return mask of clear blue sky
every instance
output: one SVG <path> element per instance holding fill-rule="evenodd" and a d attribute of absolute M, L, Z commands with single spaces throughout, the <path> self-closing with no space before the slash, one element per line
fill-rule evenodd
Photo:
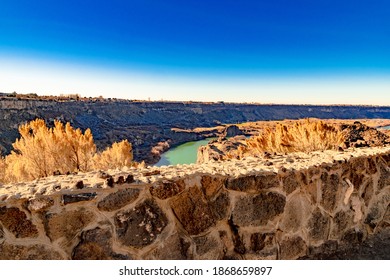
<path fill-rule="evenodd" d="M 117 1 L 84 0 L 50 1 L 2 0 L 0 8 L 0 91 L 35 92 L 39 94 L 79 93 L 86 96 L 101 95 L 113 97 L 190 100 L 213 100 L 286 103 L 333 103 L 390 104 L 390 2 L 385 0 L 337 1 L 332 0 L 214 1 L 139 0 Z"/>

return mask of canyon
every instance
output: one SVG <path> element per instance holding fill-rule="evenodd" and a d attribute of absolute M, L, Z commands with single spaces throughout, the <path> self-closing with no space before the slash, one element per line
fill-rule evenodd
<path fill-rule="evenodd" d="M 186 142 L 212 137 L 225 136 L 228 125 L 252 121 L 294 119 L 310 117 L 351 119 L 362 118 L 375 118 L 390 119 L 390 107 L 380 106 L 340 106 L 251 104 L 184 102 L 149 102 L 145 101 L 91 98 L 76 99 L 11 97 L 7 96 L 0 96 L 0 150 L 4 156 L 9 153 L 13 143 L 19 136 L 17 128 L 20 124 L 38 118 L 43 118 L 50 126 L 55 119 L 65 122 L 70 122 L 72 126 L 84 130 L 90 127 L 98 148 L 103 149 L 116 141 L 127 139 L 132 143 L 135 160 L 150 163 L 156 163 L 161 153 L 170 147 Z M 250 133 L 251 129 L 243 127 L 243 133 Z"/>

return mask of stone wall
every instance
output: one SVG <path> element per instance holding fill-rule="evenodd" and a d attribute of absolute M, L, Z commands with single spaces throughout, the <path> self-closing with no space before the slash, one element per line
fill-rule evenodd
<path fill-rule="evenodd" d="M 241 161 L 218 162 L 201 165 L 181 165 L 174 167 L 152 167 L 140 170 L 130 169 L 63 176 L 55 176 L 33 182 L 0 186 L 0 259 L 295 259 L 313 252 L 334 250 L 343 243 L 360 243 L 369 235 L 390 225 L 390 147 L 349 150 L 344 152 L 318 152 L 309 154 L 277 155 L 269 159 L 257 159 L 251 158 Z"/>

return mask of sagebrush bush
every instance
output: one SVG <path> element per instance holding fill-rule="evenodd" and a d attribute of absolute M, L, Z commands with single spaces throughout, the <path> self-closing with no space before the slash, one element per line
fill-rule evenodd
<path fill-rule="evenodd" d="M 55 173 L 64 174 L 81 171 L 84 172 L 93 170 L 95 168 L 105 169 L 112 168 L 119 168 L 125 166 L 129 166 L 133 158 L 131 144 L 125 140 L 120 143 L 114 143 L 112 147 L 100 154 L 96 154 L 96 146 L 90 129 L 85 130 L 84 134 L 80 129 L 75 129 L 68 123 L 65 125 L 56 120 L 53 128 L 48 128 L 44 120 L 38 119 L 19 126 L 20 138 L 13 143 L 13 150 L 11 154 L 0 160 L 0 180 L 4 182 L 12 182 L 32 180 L 38 178 L 49 176 Z"/>
<path fill-rule="evenodd" d="M 132 145 L 126 140 L 114 144 L 101 153 L 95 154 L 93 158 L 94 168 L 97 169 L 110 169 L 119 167 L 130 166 L 134 165 L 133 160 Z"/>
<path fill-rule="evenodd" d="M 345 137 L 340 130 L 331 125 L 326 124 L 322 121 L 311 121 L 307 119 L 303 121 L 297 121 L 291 125 L 277 124 L 275 128 L 266 127 L 260 135 L 252 137 L 246 140 L 246 145 L 242 146 L 229 157 L 241 158 L 247 156 L 258 156 L 263 154 L 264 152 L 275 153 L 308 152 L 322 150 L 336 149 L 344 143 Z"/>
<path fill-rule="evenodd" d="M 4 181 L 5 171 L 5 160 L 2 156 L 0 151 L 0 182 L 3 182 Z"/>

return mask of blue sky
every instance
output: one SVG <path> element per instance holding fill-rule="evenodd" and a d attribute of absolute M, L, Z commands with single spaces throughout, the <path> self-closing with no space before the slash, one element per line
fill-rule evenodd
<path fill-rule="evenodd" d="M 189 100 L 279 103 L 364 104 L 390 105 L 390 2 L 382 0 L 360 1 L 309 0 L 237 1 L 178 1 L 174 0 L 84 1 L 49 1 L 1 0 L 0 16 L 0 91 L 34 92 L 41 94 L 79 93 L 85 96 L 121 97 L 130 99 L 175 100 Z"/>

